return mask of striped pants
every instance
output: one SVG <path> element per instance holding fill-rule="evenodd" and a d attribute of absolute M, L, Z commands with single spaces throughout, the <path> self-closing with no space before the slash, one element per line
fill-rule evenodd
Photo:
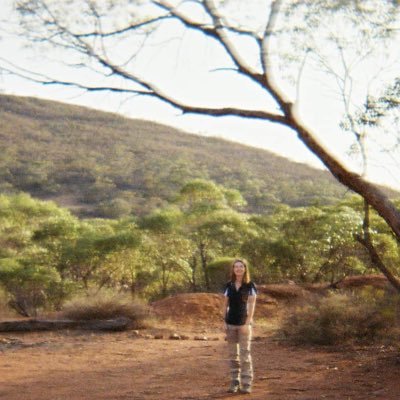
<path fill-rule="evenodd" d="M 238 325 L 227 325 L 227 339 L 229 354 L 231 376 L 232 382 L 236 381 L 240 382 L 242 386 L 251 386 L 253 378 L 253 371 L 251 353 L 250 354 L 251 346 L 252 329 L 250 325 L 236 326 Z"/>

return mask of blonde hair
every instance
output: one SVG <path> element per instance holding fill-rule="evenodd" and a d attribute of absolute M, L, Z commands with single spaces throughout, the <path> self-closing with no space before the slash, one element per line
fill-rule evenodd
<path fill-rule="evenodd" d="M 250 273 L 246 261 L 241 259 L 235 259 L 231 265 L 231 281 L 234 282 L 236 281 L 236 276 L 234 272 L 234 265 L 239 262 L 243 264 L 245 268 L 245 270 L 243 278 L 243 282 L 245 283 L 249 283 L 250 281 Z"/>

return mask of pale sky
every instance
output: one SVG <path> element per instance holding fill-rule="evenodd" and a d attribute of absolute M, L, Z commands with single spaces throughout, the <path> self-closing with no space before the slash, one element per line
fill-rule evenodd
<path fill-rule="evenodd" d="M 186 131 L 202 135 L 221 137 L 256 147 L 263 148 L 293 160 L 306 163 L 323 169 L 321 162 L 296 138 L 295 133 L 276 124 L 230 117 L 216 118 L 188 115 L 182 116 L 179 111 L 159 101 L 141 97 L 130 98 L 105 92 L 93 94 L 85 93 L 59 86 L 46 87 L 17 77 L 3 74 L 0 78 L 0 89 L 3 93 L 44 98 L 119 113 L 131 118 L 142 118 L 174 126 Z M 192 38 L 184 37 L 176 43 L 168 44 L 149 53 L 142 66 L 150 76 L 156 76 L 164 89 L 173 91 L 175 96 L 197 104 L 206 106 L 222 104 L 228 95 L 230 99 L 235 99 L 239 106 L 243 104 L 265 106 L 265 98 L 260 98 L 244 83 L 238 92 L 233 92 L 232 80 L 229 75 L 214 71 L 210 72 L 212 65 L 204 65 L 204 59 L 215 61 L 219 56 L 212 46 L 202 43 L 196 44 L 196 52 L 188 44 Z M 333 86 L 329 84 L 323 76 L 319 76 L 306 68 L 300 89 L 300 110 L 304 121 L 316 134 L 319 140 L 353 170 L 360 173 L 360 165 L 356 158 L 348 155 L 352 140 L 351 136 L 341 131 L 338 127 L 342 114 L 342 105 Z M 75 76 L 82 77 L 82 72 L 78 75 L 73 76 L 71 70 L 52 62 L 43 55 L 22 46 L 22 41 L 9 37 L 4 37 L 0 42 L 0 54 L 25 68 L 51 73 L 55 71 L 66 80 L 72 80 Z M 367 171 L 367 179 L 395 188 L 400 189 L 400 168 L 397 162 L 396 154 L 390 155 L 380 153 L 377 144 L 372 141 L 368 144 L 370 158 Z M 10 5 L 11 0 L 0 0 L 2 14 L 9 21 L 13 20 Z M 173 47 L 175 56 L 171 58 L 170 54 Z"/>

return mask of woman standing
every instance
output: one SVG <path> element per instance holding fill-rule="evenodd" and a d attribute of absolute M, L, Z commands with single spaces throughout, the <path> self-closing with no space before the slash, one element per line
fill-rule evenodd
<path fill-rule="evenodd" d="M 254 283 L 250 281 L 250 276 L 246 262 L 242 260 L 236 259 L 231 266 L 231 280 L 226 284 L 224 292 L 224 320 L 225 320 L 231 372 L 231 384 L 229 388 L 229 392 L 234 393 L 240 391 L 242 393 L 251 393 L 253 375 L 252 360 L 250 351 L 251 349 L 252 324 L 255 307 L 256 297 L 257 291 Z"/>

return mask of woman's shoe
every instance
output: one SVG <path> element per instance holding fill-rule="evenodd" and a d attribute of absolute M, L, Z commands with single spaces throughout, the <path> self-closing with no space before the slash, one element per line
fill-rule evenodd
<path fill-rule="evenodd" d="M 252 390 L 250 385 L 245 385 L 240 389 L 240 393 L 246 394 L 250 394 Z"/>
<path fill-rule="evenodd" d="M 239 381 L 235 380 L 236 381 L 232 381 L 230 386 L 228 390 L 229 393 L 237 393 L 239 391 L 240 385 Z"/>

